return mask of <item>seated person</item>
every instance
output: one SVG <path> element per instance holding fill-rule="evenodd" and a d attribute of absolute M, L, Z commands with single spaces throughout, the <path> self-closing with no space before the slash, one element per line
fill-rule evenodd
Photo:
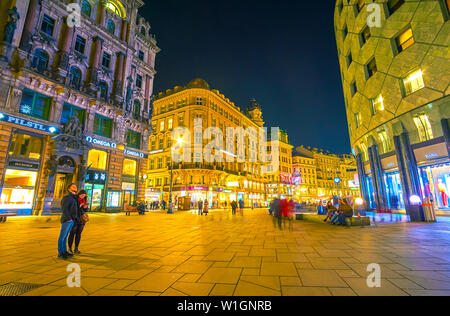
<path fill-rule="evenodd" d="M 326 206 L 327 216 L 324 221 L 325 223 L 329 219 L 331 220 L 336 213 L 337 211 L 336 207 L 333 205 L 332 201 L 329 201 Z"/>
<path fill-rule="evenodd" d="M 352 208 L 345 199 L 340 199 L 339 202 L 339 209 L 337 213 L 332 219 L 330 223 L 345 226 L 346 224 L 346 218 L 350 218 L 354 216 Z"/>

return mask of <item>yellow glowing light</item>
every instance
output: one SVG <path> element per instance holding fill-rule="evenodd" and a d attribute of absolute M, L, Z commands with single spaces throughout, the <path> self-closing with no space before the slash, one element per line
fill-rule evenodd
<path fill-rule="evenodd" d="M 111 0 L 111 1 L 106 2 L 105 7 L 113 12 L 119 16 L 123 19 L 127 18 L 126 17 L 126 11 L 124 7 L 119 1 L 115 0 Z"/>

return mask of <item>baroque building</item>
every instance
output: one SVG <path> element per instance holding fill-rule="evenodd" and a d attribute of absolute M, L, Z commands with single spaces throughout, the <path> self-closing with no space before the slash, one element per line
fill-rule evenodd
<path fill-rule="evenodd" d="M 450 22 L 449 0 L 414 1 L 396 0 L 371 1 L 357 0 L 337 0 L 334 21 L 351 146 L 356 157 L 361 192 L 371 209 L 406 209 L 412 220 L 424 220 L 423 212 L 415 212 L 410 197 L 432 198 L 436 209 L 450 210 L 450 162 L 449 157 L 450 130 L 449 126 L 450 108 L 449 86 L 450 80 Z"/>
<path fill-rule="evenodd" d="M 150 24 L 137 14 L 144 1 L 137 0 L 2 0 L 0 6 L 0 67 L 0 171 L 1 193 L 0 212 L 16 212 L 20 214 L 47 214 L 59 211 L 61 199 L 70 183 L 76 183 L 79 188 L 87 191 L 90 206 L 93 211 L 118 211 L 127 203 L 144 199 L 145 176 L 147 168 L 147 151 L 151 120 L 151 100 L 155 70 L 155 57 L 159 50 L 155 38 L 150 32 Z M 69 4 L 81 13 L 80 18 L 67 8 Z"/>
<path fill-rule="evenodd" d="M 245 113 L 232 102 L 217 90 L 211 88 L 207 82 L 201 79 L 194 79 L 184 87 L 178 86 L 158 94 L 154 100 L 153 127 L 149 142 L 149 159 L 147 200 L 156 202 L 164 200 L 168 203 L 171 183 L 171 169 L 173 165 L 173 202 L 177 205 L 186 200 L 193 206 L 199 201 L 207 199 L 210 207 L 215 208 L 223 208 L 230 207 L 230 202 L 243 200 L 245 207 L 260 206 L 265 203 L 265 190 L 266 178 L 262 171 L 263 164 L 256 156 L 252 157 L 257 151 L 259 132 L 259 128 L 264 126 L 261 107 L 255 100 L 251 101 Z M 183 154 L 188 156 L 180 162 L 172 162 L 172 151 L 177 140 L 173 135 L 174 129 L 184 128 L 189 136 L 181 135 L 183 143 Z M 246 136 L 243 151 L 239 155 L 235 135 L 229 134 L 227 128 L 254 128 L 255 134 Z M 215 157 L 214 161 L 206 159 L 203 149 L 213 140 L 222 145 L 223 150 L 215 150 Z M 208 130 L 213 127 L 218 128 L 222 135 L 208 135 Z M 232 144 L 232 148 L 228 148 L 225 144 Z M 242 154 L 241 162 L 237 159 Z"/>

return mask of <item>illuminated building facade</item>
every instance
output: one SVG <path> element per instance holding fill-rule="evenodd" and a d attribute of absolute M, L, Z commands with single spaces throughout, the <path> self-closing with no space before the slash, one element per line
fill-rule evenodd
<path fill-rule="evenodd" d="M 278 160 L 279 162 L 278 170 L 270 170 L 275 166 L 269 166 L 267 177 L 269 182 L 267 185 L 267 197 L 270 202 L 273 198 L 290 199 L 294 198 L 295 186 L 293 179 L 292 150 L 295 147 L 289 143 L 287 131 L 280 130 L 277 140 L 273 140 L 269 130 L 268 133 L 267 151 L 270 155 L 274 150 L 274 146 L 277 146 L 279 154 Z"/>
<path fill-rule="evenodd" d="M 301 146 L 296 148 L 295 152 L 294 163 L 294 168 L 301 168 L 301 164 L 298 164 L 298 161 L 303 162 L 303 184 L 299 186 L 307 188 L 316 193 L 315 199 L 327 199 L 335 195 L 343 197 L 359 197 L 360 193 L 358 187 L 356 162 L 352 155 L 339 155 L 314 148 Z M 310 184 L 309 187 L 305 185 L 307 180 Z M 314 167 L 311 166 L 311 161 L 314 165 Z M 310 185 L 312 181 L 315 185 Z"/>
<path fill-rule="evenodd" d="M 357 1 L 337 0 L 335 10 L 335 28 L 351 145 L 357 160 L 360 188 L 367 203 L 372 209 L 405 209 L 411 214 L 411 196 L 418 196 L 422 199 L 433 197 L 436 210 L 450 210 L 450 163 L 449 156 L 450 130 L 449 126 L 450 108 L 449 86 L 450 78 L 450 59 L 448 47 L 450 43 L 449 0 L 414 1 L 392 0 L 375 2 L 380 8 L 381 17 L 379 25 L 368 23 L 368 1 Z M 421 212 L 414 214 L 414 220 L 423 220 Z"/>
<path fill-rule="evenodd" d="M 259 128 L 264 125 L 261 107 L 256 101 L 252 100 L 244 113 L 232 102 L 217 90 L 211 89 L 208 83 L 201 79 L 194 79 L 185 87 L 178 86 L 157 95 L 153 105 L 152 133 L 149 140 L 149 151 L 147 201 L 169 201 L 172 151 L 175 142 L 172 133 L 175 128 L 186 128 L 191 136 L 190 143 L 187 138 L 183 140 L 184 146 L 188 147 L 192 154 L 190 162 L 173 163 L 173 202 L 177 205 L 182 199 L 189 198 L 193 206 L 201 200 L 208 200 L 211 208 L 229 208 L 232 201 L 243 200 L 246 207 L 261 205 L 265 202 L 265 185 L 266 181 L 262 173 L 262 162 L 251 162 L 248 155 L 250 148 L 257 145 L 246 138 L 245 144 L 245 163 L 240 163 L 233 159 L 234 162 L 228 162 L 227 158 L 235 156 L 236 152 L 227 151 L 218 154 L 223 156 L 223 162 L 207 162 L 204 158 L 202 149 L 211 142 L 211 138 L 204 137 L 207 129 L 211 127 L 218 127 L 223 133 L 223 141 L 225 145 L 227 135 L 226 131 L 227 127 Z M 201 127 L 195 124 L 195 119 L 201 119 Z M 196 146 L 200 146 L 200 151 L 196 151 Z"/>
<path fill-rule="evenodd" d="M 318 186 L 315 159 L 311 157 L 306 154 L 294 153 L 293 160 L 293 182 L 295 185 L 295 190 L 294 197 L 296 201 L 301 202 L 316 202 L 318 195 Z"/>
<path fill-rule="evenodd" d="M 0 41 L 0 149 L 0 177 L 1 191 L 0 212 L 13 212 L 26 215 L 47 214 L 60 211 L 60 202 L 69 183 L 76 183 L 79 188 L 87 190 L 91 211 L 118 211 L 127 203 L 144 199 L 144 180 L 147 168 L 147 140 L 150 133 L 150 99 L 153 87 L 155 57 L 159 50 L 153 35 L 149 34 L 150 24 L 138 15 L 138 9 L 145 4 L 140 0 L 118 0 L 102 1 L 80 0 L 67 1 L 55 0 L 2 0 L 0 4 Z M 67 8 L 68 4 L 78 5 L 81 10 L 81 23 L 72 27 Z"/>

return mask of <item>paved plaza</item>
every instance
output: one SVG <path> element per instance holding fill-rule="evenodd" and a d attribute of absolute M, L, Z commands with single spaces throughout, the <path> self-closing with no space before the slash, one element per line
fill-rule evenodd
<path fill-rule="evenodd" d="M 91 222 L 86 226 L 80 250 L 84 253 L 68 261 L 57 260 L 57 242 L 60 226 L 56 218 L 13 218 L 0 225 L 0 286 L 15 284 L 33 284 L 35 288 L 23 295 L 86 295 L 209 296 L 292 296 L 315 295 L 319 296 L 390 295 L 450 295 L 450 225 L 448 221 L 432 224 L 395 223 L 362 228 L 347 228 L 307 222 L 294 222 L 292 232 L 288 229 L 281 231 L 275 228 L 271 217 L 263 210 L 248 211 L 242 216 L 233 217 L 229 212 L 218 211 L 202 217 L 189 213 L 177 213 L 173 215 L 154 213 L 144 216 L 132 216 L 100 214 L 91 216 Z M 81 288 L 69 288 L 66 284 L 68 263 L 78 263 L 81 267 Z M 381 288 L 368 288 L 367 283 L 367 266 L 373 262 L 381 266 Z"/>

